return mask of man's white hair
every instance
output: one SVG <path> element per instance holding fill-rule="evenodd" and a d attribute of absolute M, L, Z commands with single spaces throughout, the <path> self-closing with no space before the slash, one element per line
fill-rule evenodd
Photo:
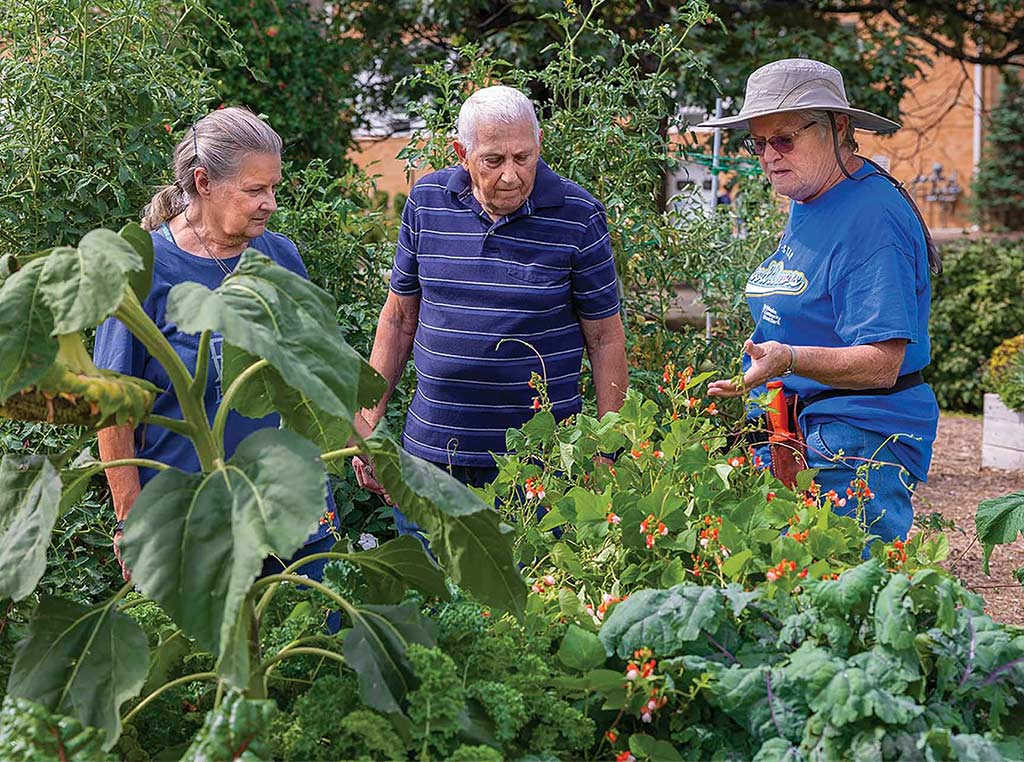
<path fill-rule="evenodd" d="M 476 132 L 479 125 L 495 123 L 512 124 L 526 121 L 531 125 L 538 143 L 540 139 L 540 129 L 534 106 L 528 97 L 517 89 L 501 85 L 497 85 L 476 90 L 462 105 L 457 121 L 457 137 L 468 153 L 472 151 L 476 140 Z"/>

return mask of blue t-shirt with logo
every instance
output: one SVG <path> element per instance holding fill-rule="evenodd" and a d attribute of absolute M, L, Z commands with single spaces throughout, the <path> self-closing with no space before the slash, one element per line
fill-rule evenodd
<path fill-rule="evenodd" d="M 746 284 L 746 298 L 756 325 L 751 339 L 756 343 L 773 340 L 798 346 L 846 347 L 906 338 L 908 342 L 900 375 L 919 371 L 930 363 L 929 317 L 930 307 L 930 275 L 924 236 L 913 210 L 891 183 L 866 164 L 853 175 L 857 180 L 845 179 L 813 201 L 791 204 L 790 219 L 777 250 L 754 271 Z M 918 481 L 927 478 L 938 419 L 938 405 L 930 386 L 923 384 L 889 395 L 857 395 L 837 397 L 817 402 L 803 413 L 800 421 L 804 429 L 823 418 L 836 419 L 883 436 L 903 434 L 889 447 Z M 785 392 L 805 398 L 832 388 L 811 379 L 794 375 L 784 378 Z"/>
<path fill-rule="evenodd" d="M 165 316 L 168 293 L 175 285 L 189 281 L 197 282 L 211 289 L 218 287 L 226 276 L 238 263 L 240 257 L 220 259 L 222 266 L 212 259 L 194 255 L 179 248 L 166 228 L 151 234 L 154 245 L 154 269 L 151 290 L 141 306 L 158 327 L 190 372 L 194 374 L 200 335 L 180 332 Z M 181 420 L 183 415 L 173 387 L 164 368 L 116 318 L 110 318 L 97 328 L 93 359 L 97 366 L 146 379 L 162 390 L 156 397 L 152 413 Z M 157 460 L 187 472 L 199 472 L 200 464 L 193 445 L 187 438 L 152 423 L 142 423 L 134 432 L 137 457 Z M 268 231 L 250 242 L 250 246 L 300 276 L 308 277 L 296 247 L 287 237 Z M 260 419 L 248 418 L 233 410 L 229 414 L 224 436 L 225 454 L 230 457 L 240 442 L 259 429 L 279 426 L 279 416 L 272 414 Z M 206 412 L 212 424 L 222 397 L 222 337 L 215 333 L 211 340 L 210 364 L 204 398 Z M 140 481 L 144 486 L 156 473 L 153 469 L 139 468 Z M 329 525 L 322 526 L 307 542 L 320 538 L 329 530 Z M 328 495 L 328 509 L 333 511 L 333 496 Z"/>

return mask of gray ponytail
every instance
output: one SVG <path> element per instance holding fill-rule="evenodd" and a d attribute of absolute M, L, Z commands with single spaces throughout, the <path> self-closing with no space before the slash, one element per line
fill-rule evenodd
<path fill-rule="evenodd" d="M 219 181 L 236 176 L 245 157 L 256 154 L 281 154 L 282 140 L 272 128 L 248 109 L 240 107 L 227 107 L 212 112 L 195 123 L 185 134 L 174 150 L 172 161 L 174 183 L 161 187 L 143 210 L 141 226 L 147 230 L 154 230 L 185 210 L 197 193 L 194 175 L 195 168 L 202 167 L 206 169 L 211 180 Z"/>

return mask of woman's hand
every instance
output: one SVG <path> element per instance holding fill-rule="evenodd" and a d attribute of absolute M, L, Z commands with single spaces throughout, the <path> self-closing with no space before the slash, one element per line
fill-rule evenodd
<path fill-rule="evenodd" d="M 757 344 L 748 339 L 744 345 L 744 351 L 751 359 L 751 363 L 742 380 L 742 384 L 738 386 L 733 380 L 719 380 L 708 383 L 708 396 L 733 397 L 741 395 L 744 391 L 758 387 L 770 379 L 778 377 L 791 368 L 794 355 L 789 345 L 774 341 Z"/>

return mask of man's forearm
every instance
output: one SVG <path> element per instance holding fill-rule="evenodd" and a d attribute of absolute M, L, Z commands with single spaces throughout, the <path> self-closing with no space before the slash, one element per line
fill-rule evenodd
<path fill-rule="evenodd" d="M 616 316 L 599 321 L 583 321 L 582 325 L 588 354 L 592 369 L 599 416 L 619 410 L 623 404 L 628 387 L 628 367 L 625 350 L 625 336 L 620 317 Z"/>
<path fill-rule="evenodd" d="M 418 316 L 418 300 L 407 302 L 402 308 L 396 298 L 392 293 L 382 310 L 369 360 L 370 365 L 387 381 L 387 388 L 375 408 L 362 410 L 362 417 L 370 430 L 364 432 L 357 416 L 356 430 L 363 438 L 369 435 L 383 416 L 394 389 L 400 381 L 413 347 Z M 415 312 L 410 311 L 409 307 L 415 307 Z"/>
<path fill-rule="evenodd" d="M 628 387 L 628 370 L 624 348 L 617 350 L 613 347 L 607 347 L 596 351 L 590 355 L 599 417 L 608 412 L 616 412 L 622 407 Z"/>
<path fill-rule="evenodd" d="M 118 520 L 125 520 L 141 489 L 138 468 L 134 466 L 120 466 L 105 470 L 112 497 L 115 514 Z M 105 462 L 135 457 L 134 432 L 132 427 L 126 424 L 121 426 L 105 428 L 98 432 L 98 443 L 101 461 Z"/>

